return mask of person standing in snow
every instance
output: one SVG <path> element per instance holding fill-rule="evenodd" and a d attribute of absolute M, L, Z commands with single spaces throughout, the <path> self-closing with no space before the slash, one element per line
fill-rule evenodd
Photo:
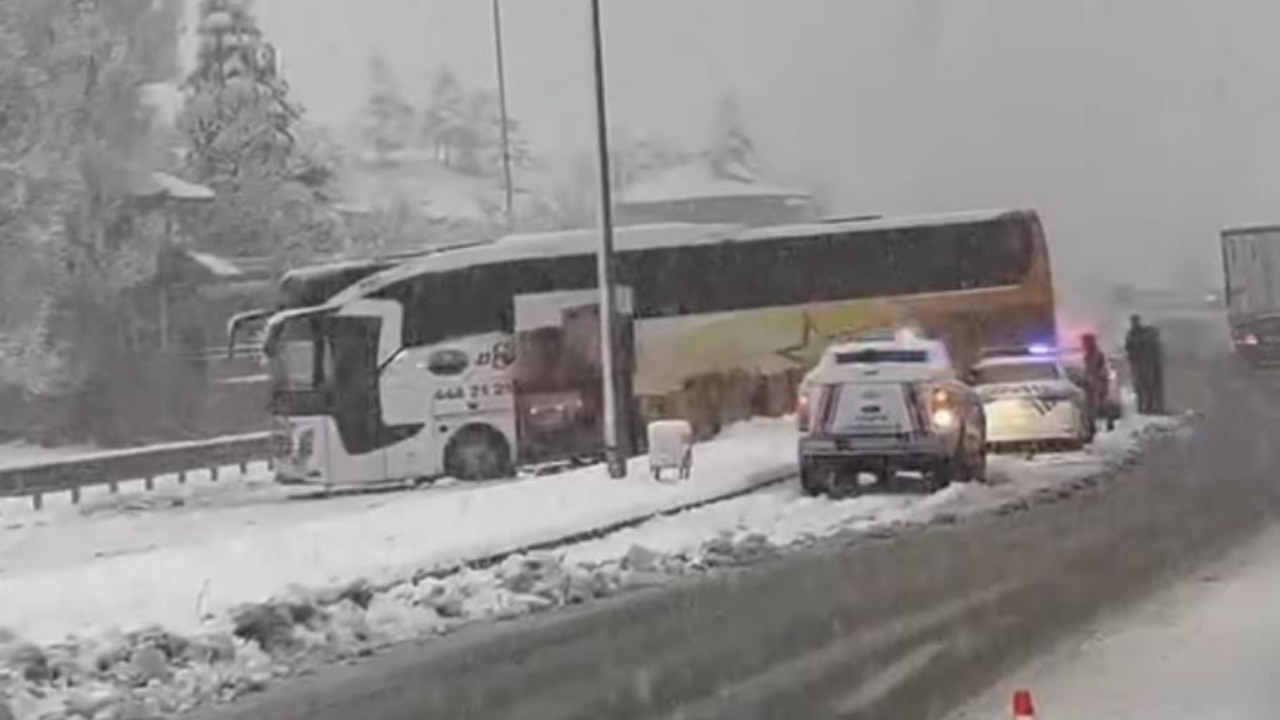
<path fill-rule="evenodd" d="M 1165 395 L 1163 343 L 1158 329 L 1153 326 L 1147 326 L 1147 346 L 1150 357 L 1150 371 L 1151 413 L 1156 414 L 1167 414 L 1167 408 Z"/>
<path fill-rule="evenodd" d="M 1151 337 L 1147 327 L 1143 325 L 1139 316 L 1135 314 L 1130 317 L 1130 328 L 1126 335 L 1125 345 L 1126 355 L 1132 375 L 1134 387 L 1137 397 L 1138 411 L 1142 414 L 1149 414 L 1152 410 L 1153 368 L 1151 347 Z"/>
<path fill-rule="evenodd" d="M 1085 389 L 1088 402 L 1088 410 L 1091 426 L 1095 428 L 1098 419 L 1104 410 L 1110 384 L 1110 379 L 1107 361 L 1098 345 L 1096 336 L 1090 333 L 1082 335 L 1081 340 L 1084 353 Z M 1114 429 L 1114 419 L 1108 416 L 1108 429 Z"/>

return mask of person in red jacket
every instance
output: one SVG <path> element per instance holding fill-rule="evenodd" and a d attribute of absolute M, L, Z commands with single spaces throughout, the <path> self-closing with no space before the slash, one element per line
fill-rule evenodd
<path fill-rule="evenodd" d="M 1099 348 L 1096 336 L 1092 334 L 1084 334 L 1081 338 L 1084 355 L 1084 370 L 1085 386 L 1091 423 L 1096 425 L 1097 419 L 1105 414 L 1109 431 L 1114 428 L 1115 419 L 1105 412 L 1106 403 L 1110 388 L 1110 374 L 1106 358 Z"/>

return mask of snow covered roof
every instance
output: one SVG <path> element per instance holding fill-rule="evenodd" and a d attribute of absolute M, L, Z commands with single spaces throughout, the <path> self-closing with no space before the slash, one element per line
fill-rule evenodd
<path fill-rule="evenodd" d="M 333 298 L 332 304 L 340 304 L 382 289 L 403 279 L 419 275 L 527 258 L 542 258 L 561 257 L 594 253 L 599 245 L 600 232 L 594 229 L 505 236 L 496 242 L 469 245 L 408 261 L 389 270 L 369 277 Z M 699 244 L 731 240 L 741 228 L 732 225 L 682 224 L 660 224 L 618 228 L 615 232 L 615 248 L 620 251 Z"/>
<path fill-rule="evenodd" d="M 740 238 L 744 240 L 765 239 L 795 234 L 810 233 L 816 234 L 859 231 L 864 232 L 873 232 L 908 228 L 929 227 L 990 222 L 1018 212 L 1034 212 L 1030 210 L 1004 209 L 987 209 L 922 215 L 889 217 L 869 216 L 865 219 L 857 218 L 799 225 L 762 228 L 749 231 Z"/>
<path fill-rule="evenodd" d="M 207 187 L 189 182 L 170 174 L 162 172 L 139 173 L 131 178 L 129 192 L 136 197 L 148 197 L 165 196 L 176 200 L 205 201 L 212 200 L 216 197 L 214 191 Z"/>
<path fill-rule="evenodd" d="M 186 255 L 196 262 L 215 276 L 221 278 L 239 277 L 246 274 L 244 270 L 228 259 L 206 253 L 194 251 L 186 251 Z"/>
<path fill-rule="evenodd" d="M 747 242 L 781 237 L 812 235 L 857 231 L 873 232 L 899 228 L 978 222 L 994 220 L 1014 212 L 1009 210 L 987 210 L 898 218 L 788 226 L 751 230 L 736 225 L 674 223 L 620 227 L 615 230 L 615 248 L 620 251 L 724 242 Z M 495 242 L 470 245 L 412 260 L 364 279 L 333 298 L 330 303 L 341 304 L 380 290 L 409 277 L 525 258 L 561 257 L 594 253 L 599 244 L 599 229 L 587 229 L 507 236 Z"/>
<path fill-rule="evenodd" d="M 877 381 L 900 378 L 929 377 L 952 374 L 953 370 L 945 344 L 938 340 L 908 334 L 892 340 L 859 340 L 831 345 L 826 349 L 818 365 L 808 374 L 807 381 L 811 383 L 838 383 L 865 380 L 869 370 L 874 370 Z M 854 354 L 865 352 L 878 353 L 903 352 L 922 353 L 922 360 L 915 361 L 887 356 L 874 360 L 853 359 Z"/>
<path fill-rule="evenodd" d="M 639 181 L 619 193 L 618 204 L 625 205 L 655 204 L 688 200 L 702 200 L 728 198 L 763 197 L 805 200 L 811 196 L 807 191 L 759 182 L 746 182 L 717 176 L 706 162 L 697 162 L 669 169 Z"/>

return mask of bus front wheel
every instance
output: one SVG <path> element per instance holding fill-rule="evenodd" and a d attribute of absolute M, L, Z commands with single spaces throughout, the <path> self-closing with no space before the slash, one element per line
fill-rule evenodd
<path fill-rule="evenodd" d="M 461 430 L 449 441 L 445 454 L 445 471 L 447 475 L 465 481 L 481 481 L 512 477 L 513 471 L 510 446 L 501 433 L 489 427 L 473 426 Z"/>

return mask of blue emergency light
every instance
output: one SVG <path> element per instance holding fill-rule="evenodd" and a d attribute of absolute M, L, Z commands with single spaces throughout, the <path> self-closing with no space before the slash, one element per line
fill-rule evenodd
<path fill-rule="evenodd" d="M 1042 343 L 1034 343 L 1024 346 L 989 348 L 982 351 L 982 357 L 990 358 L 1040 357 L 1050 357 L 1056 354 L 1057 350 L 1053 345 Z"/>

